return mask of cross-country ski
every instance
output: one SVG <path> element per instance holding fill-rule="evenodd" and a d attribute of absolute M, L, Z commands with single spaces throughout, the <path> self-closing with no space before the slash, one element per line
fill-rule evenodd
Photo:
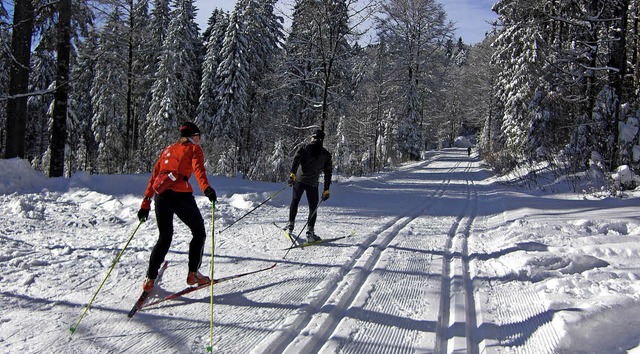
<path fill-rule="evenodd" d="M 143 306 L 145 301 L 149 298 L 153 290 L 158 284 L 161 277 L 168 265 L 168 261 L 165 261 L 162 267 L 159 272 L 153 287 L 149 290 L 144 290 L 132 308 L 128 313 L 129 318 L 133 317 Z"/>
<path fill-rule="evenodd" d="M 210 284 L 202 284 L 204 285 L 193 286 L 187 287 L 182 290 L 168 295 L 164 297 L 150 302 L 141 306 L 141 308 L 146 308 L 154 306 L 169 300 L 172 300 L 198 290 L 203 289 L 210 287 Z M 276 262 L 270 266 L 263 268 L 243 273 L 228 276 L 212 280 L 215 285 L 216 284 L 235 279 L 269 270 L 274 268 L 277 264 Z"/>

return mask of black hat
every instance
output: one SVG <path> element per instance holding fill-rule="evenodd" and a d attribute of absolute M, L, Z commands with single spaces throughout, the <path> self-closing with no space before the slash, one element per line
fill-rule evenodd
<path fill-rule="evenodd" d="M 323 132 L 324 131 L 319 129 L 315 131 L 311 136 L 317 139 L 322 141 L 324 139 L 325 135 L 325 133 Z"/>
<path fill-rule="evenodd" d="M 184 122 L 179 128 L 180 133 L 181 137 L 189 137 L 197 135 L 200 135 L 200 131 L 199 129 L 194 123 L 190 122 Z"/>

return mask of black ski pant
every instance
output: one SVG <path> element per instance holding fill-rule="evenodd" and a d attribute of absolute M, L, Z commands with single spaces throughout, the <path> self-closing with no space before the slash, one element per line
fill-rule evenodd
<path fill-rule="evenodd" d="M 298 182 L 293 185 L 292 200 L 290 205 L 289 220 L 290 223 L 294 223 L 298 210 L 298 206 L 300 201 L 302 197 L 302 194 L 306 192 L 306 195 L 309 207 L 308 230 L 314 230 L 317 215 L 316 210 L 318 205 L 319 199 L 318 190 L 318 186 L 313 186 Z"/>
<path fill-rule="evenodd" d="M 206 237 L 206 233 L 203 218 L 198 208 L 192 193 L 186 192 L 176 192 L 172 190 L 168 190 L 160 194 L 155 196 L 155 212 L 159 233 L 158 240 L 151 253 L 148 270 L 147 271 L 147 277 L 153 279 L 157 277 L 158 271 L 166 256 L 170 248 L 174 231 L 173 226 L 173 220 L 174 214 L 191 229 L 192 239 L 189 246 L 189 258 L 188 267 L 189 271 L 196 271 L 200 268 Z"/>

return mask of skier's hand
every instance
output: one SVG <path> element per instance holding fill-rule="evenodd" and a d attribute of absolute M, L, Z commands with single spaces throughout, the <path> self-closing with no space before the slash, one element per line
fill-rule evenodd
<path fill-rule="evenodd" d="M 288 182 L 289 186 L 292 186 L 296 181 L 296 175 L 294 173 L 290 173 Z"/>
<path fill-rule="evenodd" d="M 329 190 L 324 190 L 322 194 L 322 201 L 326 201 L 328 198 L 329 200 L 330 194 Z"/>
<path fill-rule="evenodd" d="M 150 209 L 145 209 L 141 208 L 138 212 L 138 214 L 137 215 L 140 222 L 145 222 L 148 218 L 149 217 Z"/>
<path fill-rule="evenodd" d="M 212 187 L 208 186 L 204 191 L 205 196 L 212 202 L 216 202 L 217 200 L 217 195 L 215 191 Z"/>

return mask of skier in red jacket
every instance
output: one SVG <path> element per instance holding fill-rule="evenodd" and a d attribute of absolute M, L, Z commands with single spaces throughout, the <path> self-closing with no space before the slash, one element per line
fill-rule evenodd
<path fill-rule="evenodd" d="M 216 191 L 211 187 L 208 181 L 204 164 L 204 155 L 200 143 L 200 131 L 194 123 L 186 122 L 179 127 L 180 139 L 175 143 L 165 148 L 158 159 L 144 194 L 144 198 L 138 214 L 140 222 L 148 220 L 152 197 L 155 201 L 155 212 L 159 233 L 158 239 L 151 253 L 146 278 L 143 284 L 143 290 L 150 290 L 153 286 L 159 270 L 171 245 L 173 234 L 173 218 L 174 214 L 189 227 L 192 233 L 192 239 L 190 243 L 187 281 L 188 285 L 202 285 L 210 282 L 210 278 L 199 273 L 206 236 L 204 221 L 198 208 L 193 195 L 193 189 L 188 179 L 194 174 L 200 188 L 212 203 L 217 200 Z"/>

